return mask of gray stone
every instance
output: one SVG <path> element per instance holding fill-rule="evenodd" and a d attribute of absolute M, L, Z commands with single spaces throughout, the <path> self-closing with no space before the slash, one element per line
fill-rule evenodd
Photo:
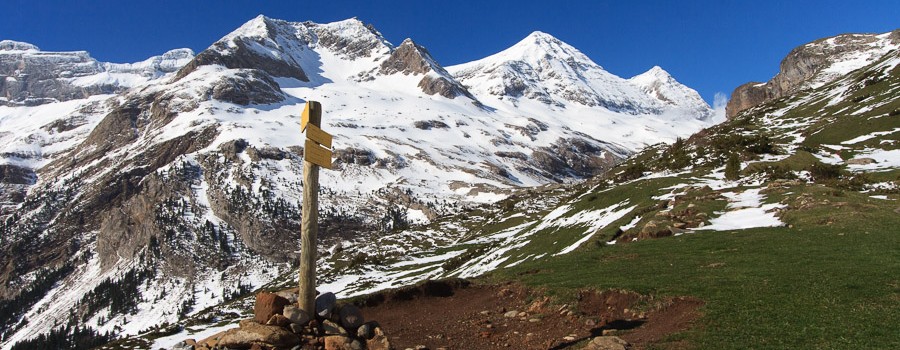
<path fill-rule="evenodd" d="M 584 348 L 586 350 L 626 350 L 630 348 L 630 344 L 616 336 L 600 336 L 592 339 Z"/>
<path fill-rule="evenodd" d="M 293 305 L 284 306 L 283 315 L 287 318 L 293 323 L 301 325 L 306 325 L 311 319 L 310 315 L 302 310 L 300 310 L 297 306 Z"/>
<path fill-rule="evenodd" d="M 336 305 L 336 297 L 332 292 L 328 292 L 320 295 L 316 298 L 315 303 L 315 308 L 316 316 L 323 318 L 328 318 L 333 311 Z"/>
<path fill-rule="evenodd" d="M 505 313 L 504 312 L 504 317 L 509 318 L 513 318 L 518 316 L 518 311 L 512 310 L 514 311 L 509 311 Z"/>
<path fill-rule="evenodd" d="M 194 346 L 187 343 L 183 341 L 179 343 L 174 345 L 170 350 L 194 350 Z"/>

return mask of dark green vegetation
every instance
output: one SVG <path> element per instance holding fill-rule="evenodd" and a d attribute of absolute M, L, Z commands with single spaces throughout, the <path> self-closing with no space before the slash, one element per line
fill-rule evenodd
<path fill-rule="evenodd" d="M 42 334 L 32 339 L 20 342 L 12 346 L 10 350 L 54 349 L 90 349 L 107 343 L 112 337 L 108 334 L 101 334 L 88 327 L 74 326 L 76 327 L 68 326 L 57 329 L 55 329 L 46 334 Z"/>

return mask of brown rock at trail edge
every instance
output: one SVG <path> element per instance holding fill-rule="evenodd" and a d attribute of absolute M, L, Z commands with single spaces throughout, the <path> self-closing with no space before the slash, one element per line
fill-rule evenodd
<path fill-rule="evenodd" d="M 389 341 L 382 329 L 379 327 L 375 327 L 373 330 L 374 336 L 370 339 L 366 340 L 366 349 L 371 350 L 390 350 L 391 346 Z"/>
<path fill-rule="evenodd" d="M 341 335 L 334 335 L 330 336 L 326 336 L 324 342 L 324 346 L 325 350 L 352 350 L 351 345 L 351 340 L 349 337 Z"/>
<path fill-rule="evenodd" d="M 265 323 L 268 325 L 272 325 L 282 327 L 287 327 L 292 323 L 289 319 L 284 316 L 280 314 L 275 314 Z"/>
<path fill-rule="evenodd" d="M 630 344 L 619 338 L 615 336 L 601 336 L 592 339 L 583 349 L 588 350 L 625 350 L 630 349 Z"/>
<path fill-rule="evenodd" d="M 264 324 L 275 314 L 282 314 L 284 307 L 290 304 L 288 300 L 275 294 L 266 292 L 262 292 L 256 295 L 256 302 L 254 308 L 254 320 L 259 323 Z"/>
<path fill-rule="evenodd" d="M 241 321 L 241 328 L 237 328 L 228 330 L 219 338 L 217 346 L 224 347 L 245 348 L 253 344 L 263 344 L 275 347 L 291 347 L 300 343 L 300 338 L 291 332 L 278 326 L 264 325 L 254 322 L 247 322 Z"/>

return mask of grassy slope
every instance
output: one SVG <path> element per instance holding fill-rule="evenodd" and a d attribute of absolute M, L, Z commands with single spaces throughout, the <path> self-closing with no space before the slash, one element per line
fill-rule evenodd
<path fill-rule="evenodd" d="M 820 183 L 797 183 L 767 191 L 768 202 L 780 201 L 790 205 L 780 217 L 791 226 L 718 232 L 702 232 L 611 246 L 589 245 L 568 255 L 527 263 L 495 272 L 494 278 L 513 279 L 544 288 L 565 298 L 580 288 L 621 288 L 659 296 L 696 296 L 706 301 L 700 326 L 679 336 L 702 349 L 787 348 L 843 348 L 900 349 L 900 195 L 888 192 L 889 200 L 877 199 L 851 189 L 840 178 Z M 776 164 L 795 172 L 821 163 L 809 153 L 822 151 L 858 136 L 900 127 L 900 67 L 880 72 L 873 69 L 859 71 L 836 83 L 754 109 L 738 119 L 712 129 L 709 134 L 688 141 L 688 155 L 707 154 L 707 164 L 695 164 L 695 171 L 708 171 L 729 152 L 739 152 L 750 165 L 742 172 L 746 176 Z M 737 134 L 770 137 L 786 158 L 771 162 L 753 162 L 759 157 L 725 140 L 725 136 Z M 611 204 L 623 193 L 633 198 L 644 198 L 665 185 L 652 182 L 669 182 L 664 179 L 632 182 L 599 194 L 597 204 L 581 201 L 574 205 L 582 209 Z M 865 148 L 896 149 L 899 133 L 892 133 L 850 146 L 840 154 L 846 160 Z M 671 163 L 672 153 L 655 152 L 621 166 L 623 170 L 638 163 L 653 170 Z M 868 174 L 868 182 L 898 181 L 900 173 L 895 169 Z M 771 127 L 772 119 L 783 125 L 795 124 L 803 139 L 792 145 L 785 128 Z M 827 92 L 841 86 L 850 86 L 849 92 L 837 97 Z M 781 117 L 770 113 L 791 105 Z M 842 101 L 827 105 L 834 98 Z"/>
<path fill-rule="evenodd" d="M 815 198 L 848 203 L 855 208 L 843 207 L 836 222 L 831 225 L 815 225 L 824 213 L 834 214 L 834 208 L 819 208 L 793 213 L 785 219 L 795 227 L 753 229 L 727 232 L 705 232 L 585 250 L 543 261 L 528 263 L 498 272 L 500 277 L 516 279 L 563 294 L 579 288 L 622 288 L 648 294 L 668 296 L 694 295 L 706 301 L 702 325 L 686 336 L 699 348 L 900 348 L 900 254 L 899 215 L 892 211 L 898 204 L 855 194 L 833 197 L 822 188 L 802 186 L 790 189 L 796 193 L 816 193 Z"/>

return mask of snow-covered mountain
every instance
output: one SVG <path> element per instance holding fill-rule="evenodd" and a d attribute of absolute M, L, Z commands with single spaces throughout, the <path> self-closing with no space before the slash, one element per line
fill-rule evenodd
<path fill-rule="evenodd" d="M 448 67 L 455 77 L 479 97 L 508 101 L 517 105 L 523 100 L 534 100 L 558 109 L 573 106 L 601 107 L 608 110 L 628 114 L 659 114 L 672 107 L 684 107 L 694 113 L 684 113 L 698 119 L 707 118 L 710 108 L 695 91 L 677 82 L 665 71 L 657 66 L 645 73 L 628 80 L 613 75 L 575 48 L 546 33 L 536 31 L 511 47 L 491 56 L 469 63 Z"/>
<path fill-rule="evenodd" d="M 283 21 L 259 16 L 194 56 L 182 49 L 132 65 L 99 64 L 86 53 L 43 53 L 32 45 L 4 41 L 0 47 L 10 62 L 45 57 L 40 69 L 55 88 L 29 90 L 22 96 L 8 93 L 0 117 L 3 218 L 0 229 L 0 297 L 9 319 L 0 320 L 4 348 L 75 318 L 96 329 L 130 334 L 222 302 L 235 292 L 259 286 L 291 268 L 298 249 L 303 134 L 297 128 L 304 101 L 319 100 L 324 107 L 323 128 L 334 135 L 335 169 L 321 173 L 321 234 L 324 242 L 397 229 L 460 211 L 472 203 L 491 203 L 519 187 L 576 181 L 598 174 L 645 146 L 684 137 L 710 124 L 710 109 L 693 91 L 679 84 L 659 68 L 628 81 L 607 72 L 577 50 L 547 34 L 536 33 L 498 55 L 446 69 L 421 46 L 408 39 L 395 47 L 373 28 L 355 19 L 324 24 Z M 130 297 L 127 304 L 101 298 L 111 287 Z M 2 71 L 2 81 L 20 80 L 21 73 Z"/>

